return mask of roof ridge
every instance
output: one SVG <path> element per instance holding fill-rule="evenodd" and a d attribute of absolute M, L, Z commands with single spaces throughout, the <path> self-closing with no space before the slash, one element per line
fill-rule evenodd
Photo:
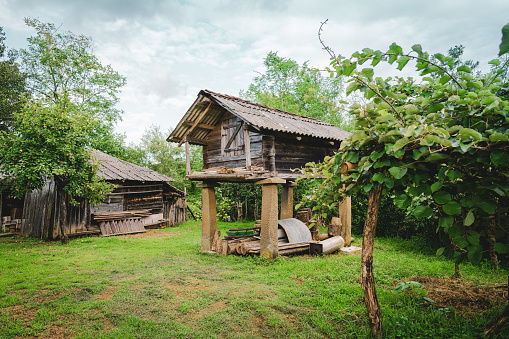
<path fill-rule="evenodd" d="M 319 119 L 298 114 L 286 111 L 276 108 L 252 102 L 248 100 L 233 96 L 219 93 L 206 89 L 203 90 L 203 92 L 213 95 L 217 95 L 225 98 L 228 99 L 241 102 L 271 110 L 279 112 L 279 113 L 295 117 L 296 118 L 303 119 L 301 118 L 312 120 L 315 122 L 321 123 L 321 124 L 330 126 L 334 126 L 334 125 Z"/>

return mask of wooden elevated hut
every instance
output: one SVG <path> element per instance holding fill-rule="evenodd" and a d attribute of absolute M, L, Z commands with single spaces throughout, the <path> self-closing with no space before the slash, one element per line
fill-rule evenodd
<path fill-rule="evenodd" d="M 202 89 L 195 101 L 166 140 L 186 145 L 187 173 L 186 179 L 201 181 L 203 205 L 202 234 L 202 251 L 209 251 L 217 228 L 215 196 L 214 188 L 218 182 L 251 182 L 262 185 L 262 210 L 261 255 L 271 259 L 277 255 L 277 234 L 278 206 L 277 185 L 283 185 L 281 212 L 281 219 L 293 217 L 293 182 L 301 173 L 295 169 L 303 168 L 307 162 L 322 162 L 325 156 L 334 154 L 338 149 L 342 140 L 348 137 L 349 133 L 323 121 L 294 114 L 234 97 Z M 203 146 L 203 171 L 190 173 L 189 143 Z"/>
<path fill-rule="evenodd" d="M 35 190 L 26 194 L 23 200 L 10 199 L 8 189 L 4 190 L 1 195 L 0 208 L 1 215 L 4 222 L 16 223 L 17 229 L 23 234 L 38 238 L 52 240 L 62 236 L 62 232 L 69 236 L 103 232 L 106 235 L 134 232 L 153 225 L 166 224 L 171 225 L 187 220 L 185 193 L 168 184 L 175 179 L 111 156 L 93 149 L 92 156 L 100 162 L 97 174 L 116 186 L 113 192 L 105 196 L 105 201 L 101 204 L 92 207 L 87 201 L 82 201 L 76 206 L 70 205 L 68 196 L 58 190 L 59 180 L 48 180 L 41 190 Z"/>

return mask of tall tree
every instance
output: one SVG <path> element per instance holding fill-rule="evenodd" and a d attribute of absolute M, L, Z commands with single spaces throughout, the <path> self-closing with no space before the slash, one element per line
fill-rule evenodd
<path fill-rule="evenodd" d="M 43 23 L 36 19 L 26 18 L 25 23 L 36 30 L 36 35 L 28 38 L 28 47 L 20 51 L 23 72 L 27 74 L 27 86 L 36 98 L 44 98 L 51 101 L 55 104 L 61 102 L 63 98 L 73 104 L 76 110 L 88 112 L 100 122 L 90 134 L 90 143 L 93 147 L 114 155 L 118 154 L 121 149 L 122 137 L 114 133 L 114 125 L 121 119 L 122 111 L 116 107 L 120 89 L 127 80 L 109 65 L 103 65 L 93 53 L 93 42 L 91 37 L 76 34 L 70 31 L 62 32 L 51 23 Z"/>
<path fill-rule="evenodd" d="M 342 78 L 336 78 L 324 77 L 319 70 L 311 67 L 307 61 L 300 65 L 292 59 L 278 56 L 276 52 L 270 52 L 264 60 L 265 73 L 254 78 L 252 83 L 246 91 L 241 91 L 240 96 L 258 103 L 290 112 L 326 121 L 344 129 L 349 129 L 350 120 L 348 115 L 344 114 L 340 101 L 343 90 Z"/>
<path fill-rule="evenodd" d="M 16 61 L 16 52 L 12 50 L 8 50 L 4 42 L 6 37 L 1 26 L 0 29 L 0 131 L 7 131 L 11 126 L 14 113 L 21 110 L 24 96 L 28 94 L 25 87 L 25 76 L 20 70 Z"/>

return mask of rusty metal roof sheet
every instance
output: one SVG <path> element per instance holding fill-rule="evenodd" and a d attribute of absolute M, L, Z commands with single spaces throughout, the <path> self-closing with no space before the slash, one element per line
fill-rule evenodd
<path fill-rule="evenodd" d="M 185 136 L 192 139 L 199 140 L 204 140 L 210 131 L 197 125 L 190 133 L 187 133 L 193 124 L 209 106 L 208 110 L 198 123 L 208 125 L 216 125 L 225 110 L 237 116 L 256 129 L 280 132 L 329 140 L 341 141 L 347 138 L 350 133 L 340 129 L 333 125 L 317 119 L 306 117 L 255 103 L 239 98 L 213 92 L 209 90 L 201 90 L 198 97 L 168 138 L 168 141 L 180 141 Z"/>
<path fill-rule="evenodd" d="M 97 150 L 91 150 L 92 157 L 100 161 L 98 172 L 99 176 L 104 176 L 104 180 L 123 180 L 144 181 L 155 182 L 153 181 L 164 182 L 175 181 L 172 178 L 149 169 L 128 162 L 109 155 Z"/>

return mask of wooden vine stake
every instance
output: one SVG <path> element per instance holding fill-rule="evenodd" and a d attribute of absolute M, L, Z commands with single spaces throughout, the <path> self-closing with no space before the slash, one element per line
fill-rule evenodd
<path fill-rule="evenodd" d="M 381 337 L 382 333 L 382 324 L 381 311 L 376 292 L 373 267 L 373 258 L 374 240 L 379 208 L 381 199 L 382 185 L 381 185 L 376 188 L 372 188 L 369 192 L 368 207 L 364 228 L 363 239 L 361 269 L 361 277 L 362 287 L 365 303 L 368 313 L 369 322 L 371 330 L 371 335 L 374 337 Z"/>

